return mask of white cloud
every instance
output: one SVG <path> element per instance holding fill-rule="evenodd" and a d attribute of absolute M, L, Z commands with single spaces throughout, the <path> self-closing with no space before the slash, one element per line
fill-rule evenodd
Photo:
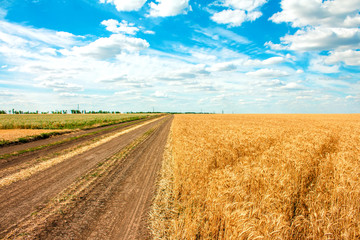
<path fill-rule="evenodd" d="M 189 5 L 189 0 L 156 0 L 157 4 L 153 2 L 150 3 L 150 12 L 149 16 L 154 17 L 162 17 L 175 16 L 181 14 L 185 14 L 190 9 L 191 11 L 191 7 Z"/>
<path fill-rule="evenodd" d="M 279 80 L 280 79 L 273 79 L 271 80 L 263 80 L 256 83 L 256 86 L 263 87 L 275 87 L 284 86 L 285 84 L 284 82 Z"/>
<path fill-rule="evenodd" d="M 337 65 L 330 66 L 325 64 L 325 60 L 324 57 L 316 57 L 312 59 L 311 60 L 309 66 L 309 70 L 317 72 L 326 73 L 335 73 L 339 72 L 339 66 Z"/>
<path fill-rule="evenodd" d="M 304 30 L 299 30 L 293 35 L 287 35 L 281 38 L 282 45 L 285 49 L 299 51 L 314 51 L 329 50 L 341 48 L 360 48 L 360 29 L 356 28 L 307 28 Z M 271 42 L 267 44 L 271 46 Z"/>
<path fill-rule="evenodd" d="M 80 94 L 68 92 L 63 92 L 59 93 L 59 96 L 68 97 L 76 97 L 80 96 Z"/>
<path fill-rule="evenodd" d="M 136 11 L 138 10 L 145 4 L 146 0 L 100 0 L 100 3 L 109 3 L 114 4 L 117 10 L 120 11 Z"/>
<path fill-rule="evenodd" d="M 46 45 L 64 47 L 68 47 L 76 43 L 77 36 L 70 33 L 54 31 L 45 29 L 37 29 L 30 27 L 25 27 L 18 24 L 15 24 L 0 20 L 0 41 L 4 42 L 12 46 L 26 46 L 36 47 L 40 45 Z"/>
<path fill-rule="evenodd" d="M 291 83 L 287 83 L 286 85 L 279 87 L 279 89 L 291 91 L 304 90 L 305 88 L 305 87 L 299 84 L 294 82 L 289 82 Z"/>
<path fill-rule="evenodd" d="M 53 48 L 46 48 L 48 47 L 41 49 L 40 52 L 41 53 L 52 55 L 54 55 L 54 57 L 57 53 L 56 54 L 57 50 Z"/>
<path fill-rule="evenodd" d="M 138 38 L 130 37 L 120 34 L 114 34 L 107 38 L 100 38 L 93 42 L 85 46 L 81 47 L 76 47 L 78 46 L 73 47 L 71 51 L 64 50 L 60 52 L 65 55 L 79 55 L 92 57 L 96 59 L 107 59 L 115 57 L 115 56 L 124 52 L 137 52 L 144 49 L 148 48 L 149 44 L 146 40 Z"/>
<path fill-rule="evenodd" d="M 270 41 L 266 42 L 265 42 L 264 46 L 265 46 L 269 47 L 274 50 L 286 50 L 287 48 L 287 47 L 281 44 L 275 44 Z"/>
<path fill-rule="evenodd" d="M 230 8 L 239 9 L 245 10 L 249 12 L 250 12 L 260 7 L 266 3 L 268 1 L 266 0 L 240 0 L 242 1 L 236 0 L 224 0 L 222 1 L 223 6 L 232 7 Z"/>
<path fill-rule="evenodd" d="M 224 62 L 222 63 L 217 63 L 206 69 L 207 71 L 212 72 L 220 72 L 236 70 L 237 68 L 237 67 L 234 63 L 230 62 Z"/>
<path fill-rule="evenodd" d="M 355 96 L 349 95 L 345 97 L 345 99 L 350 100 L 355 100 L 360 101 L 360 96 Z"/>
<path fill-rule="evenodd" d="M 246 20 L 249 21 L 254 21 L 258 18 L 262 16 L 262 13 L 259 11 L 255 11 L 253 12 L 249 12 L 246 17 Z"/>
<path fill-rule="evenodd" d="M 305 0 L 301 1 L 289 0 L 282 0 L 281 5 L 282 11 L 275 14 L 270 18 L 273 22 L 278 23 L 286 22 L 291 24 L 291 26 L 301 28 L 293 35 L 286 35 L 280 39 L 281 44 L 276 44 L 269 42 L 265 44 L 276 50 L 282 50 L 284 49 L 298 51 L 324 51 L 335 50 L 356 49 L 360 48 L 360 29 L 358 28 L 360 24 L 360 0 L 351 0 L 347 1 L 339 0 Z"/>
<path fill-rule="evenodd" d="M 245 11 L 241 10 L 223 10 L 223 11 L 216 13 L 211 17 L 212 20 L 218 23 L 223 24 L 229 24 L 229 25 L 234 27 L 239 26 L 244 22 L 246 18 L 246 14 Z"/>
<path fill-rule="evenodd" d="M 258 71 L 250 72 L 249 72 L 245 74 L 251 77 L 268 78 L 275 78 L 287 76 L 289 75 L 287 72 L 276 69 L 272 69 L 264 68 L 265 69 L 256 70 Z"/>
<path fill-rule="evenodd" d="M 286 58 L 282 57 L 273 57 L 263 60 L 254 59 L 256 60 L 254 60 L 250 59 L 245 62 L 244 65 L 256 66 L 267 65 L 271 65 L 278 64 L 282 63 L 286 61 Z"/>
<path fill-rule="evenodd" d="M 161 91 L 157 91 L 153 94 L 152 95 L 153 97 L 160 98 L 168 98 L 168 94 L 165 92 Z"/>
<path fill-rule="evenodd" d="M 258 18 L 262 16 L 262 12 L 255 10 L 259 8 L 268 1 L 266 0 L 244 0 L 240 1 L 234 0 L 224 0 L 220 2 L 220 6 L 223 6 L 229 8 L 215 13 L 211 17 L 212 20 L 220 24 L 227 24 L 232 27 L 236 27 L 241 26 L 243 22 L 248 21 L 254 21 Z"/>
<path fill-rule="evenodd" d="M 238 44 L 249 44 L 250 42 L 249 40 L 242 36 L 237 34 L 232 31 L 223 28 L 217 27 L 213 28 L 207 28 L 195 29 L 195 32 L 199 33 L 207 37 L 207 39 L 203 42 L 209 44 L 209 38 L 213 40 L 215 40 L 213 44 L 218 45 L 220 41 L 221 42 L 233 43 Z"/>
<path fill-rule="evenodd" d="M 329 56 L 325 59 L 325 63 L 330 64 L 334 64 L 338 62 L 343 62 L 348 65 L 355 66 L 360 66 L 360 51 L 348 50 L 344 50 L 346 51 L 334 51 L 330 52 L 330 56 Z"/>
<path fill-rule="evenodd" d="M 210 74 L 203 63 L 198 65 L 192 65 L 185 67 L 184 67 L 179 70 L 173 70 L 173 69 L 167 72 L 163 73 L 159 76 L 157 78 L 161 80 L 170 81 L 175 81 L 182 80 L 193 79 Z"/>
<path fill-rule="evenodd" d="M 146 34 L 154 35 L 155 33 L 155 32 L 151 30 L 147 30 L 143 32 Z"/>
<path fill-rule="evenodd" d="M 360 0 L 350 0 L 346 1 L 342 0 L 329 0 L 325 1 L 319 0 L 304 0 L 300 1 L 292 0 L 282 0 L 281 5 L 282 11 L 275 14 L 270 18 L 272 21 L 277 23 L 286 22 L 290 23 L 294 27 L 314 26 L 335 27 L 357 27 L 360 20 L 359 12 L 360 4 Z"/>
<path fill-rule="evenodd" d="M 312 97 L 310 96 L 297 96 L 296 98 L 297 100 L 301 100 L 312 99 Z"/>
<path fill-rule="evenodd" d="M 111 76 L 104 78 L 102 75 L 102 78 L 98 80 L 97 81 L 97 82 L 110 83 L 122 82 L 128 80 L 128 79 L 127 75 L 121 75 L 119 76 Z"/>
<path fill-rule="evenodd" d="M 139 28 L 136 27 L 135 28 L 133 23 L 128 23 L 128 22 L 124 20 L 119 23 L 118 21 L 113 19 L 108 19 L 110 20 L 105 20 L 100 23 L 105 26 L 106 26 L 106 29 L 111 32 L 116 33 L 123 33 L 127 34 L 134 35 L 139 31 Z"/>
<path fill-rule="evenodd" d="M 15 96 L 15 94 L 14 93 L 9 91 L 10 90 L 0 90 L 0 96 L 3 97 L 8 97 Z"/>
<path fill-rule="evenodd" d="M 218 58 L 214 55 L 204 53 L 200 52 L 194 51 L 190 53 L 192 54 L 191 55 L 196 58 L 201 60 L 214 61 Z"/>
<path fill-rule="evenodd" d="M 40 86 L 53 89 L 54 91 L 59 92 L 65 92 L 82 91 L 83 89 L 83 87 L 79 85 L 71 83 L 67 83 L 63 81 L 45 81 L 41 83 L 40 82 Z"/>

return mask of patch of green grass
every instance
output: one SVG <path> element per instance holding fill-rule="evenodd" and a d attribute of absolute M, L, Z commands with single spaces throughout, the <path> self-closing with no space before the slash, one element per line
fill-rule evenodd
<path fill-rule="evenodd" d="M 0 129 L 83 129 L 90 128 L 94 126 L 105 126 L 130 121 L 147 118 L 154 115 L 152 114 L 48 114 L 44 115 L 40 114 L 27 114 L 23 115 L 13 114 L 9 115 L 5 114 L 0 116 Z"/>

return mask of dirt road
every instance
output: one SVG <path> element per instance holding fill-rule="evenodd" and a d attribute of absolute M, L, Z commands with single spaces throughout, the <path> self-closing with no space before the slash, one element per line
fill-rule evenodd
<path fill-rule="evenodd" d="M 121 135 L 107 142 L 32 175 L 27 179 L 14 182 L 7 186 L 0 188 L 0 237 L 5 238 L 34 239 L 146 239 L 150 238 L 146 225 L 147 214 L 154 190 L 154 184 L 156 176 L 161 164 L 162 155 L 172 120 L 172 117 L 167 117 L 152 122 Z"/>
<path fill-rule="evenodd" d="M 0 159 L 0 169 L 11 166 L 34 159 L 43 157 L 47 155 L 51 152 L 58 152 L 73 146 L 81 144 L 98 137 L 115 132 L 130 126 L 138 124 L 152 118 L 143 119 L 126 122 L 113 125 L 100 127 L 77 131 L 62 135 L 54 136 L 50 138 L 21 144 L 0 147 L 0 156 L 5 156 L 10 154 L 17 153 L 23 151 L 24 153 L 18 155 L 10 156 Z M 38 149 L 35 151 L 25 151 L 29 149 Z"/>

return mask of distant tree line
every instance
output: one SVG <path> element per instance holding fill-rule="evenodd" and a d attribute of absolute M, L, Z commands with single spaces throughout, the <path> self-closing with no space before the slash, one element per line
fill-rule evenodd
<path fill-rule="evenodd" d="M 97 111 L 75 110 L 70 110 L 70 113 L 73 114 L 121 114 L 121 112 L 119 111 L 105 111 L 101 110 Z M 0 114 L 50 114 L 50 112 L 49 111 L 45 112 L 33 111 L 35 112 L 28 111 L 24 111 L 12 109 L 12 110 L 5 111 L 7 110 L 0 110 Z M 68 110 L 57 110 L 55 111 L 51 111 L 51 114 L 68 114 Z"/>
<path fill-rule="evenodd" d="M 118 111 L 105 111 L 101 110 L 97 111 L 92 111 L 80 110 L 82 111 L 78 110 L 71 110 L 71 114 L 119 114 L 122 112 Z"/>
<path fill-rule="evenodd" d="M 75 110 L 70 110 L 70 112 L 67 111 L 69 110 L 58 110 L 49 112 L 45 112 L 33 111 L 35 112 L 28 111 L 24 112 L 24 111 L 12 109 L 8 111 L 4 110 L 0 110 L 0 114 L 51 114 L 69 114 L 67 113 L 76 114 L 121 114 L 121 112 L 119 111 L 105 111 L 101 110 L 97 111 Z M 143 112 L 145 111 L 135 112 L 131 111 L 129 112 L 124 112 L 127 114 L 147 114 L 154 113 L 159 114 L 163 113 L 172 114 L 212 114 L 208 112 L 155 112 L 151 111 Z"/>

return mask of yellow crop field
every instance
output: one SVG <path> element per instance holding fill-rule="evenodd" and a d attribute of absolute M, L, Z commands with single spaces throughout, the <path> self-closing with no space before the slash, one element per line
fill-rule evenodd
<path fill-rule="evenodd" d="M 151 214 L 151 226 L 155 238 L 176 239 L 360 239 L 360 114 L 338 115 L 274 115 L 177 115 L 173 122 L 163 164 L 157 193 Z"/>

